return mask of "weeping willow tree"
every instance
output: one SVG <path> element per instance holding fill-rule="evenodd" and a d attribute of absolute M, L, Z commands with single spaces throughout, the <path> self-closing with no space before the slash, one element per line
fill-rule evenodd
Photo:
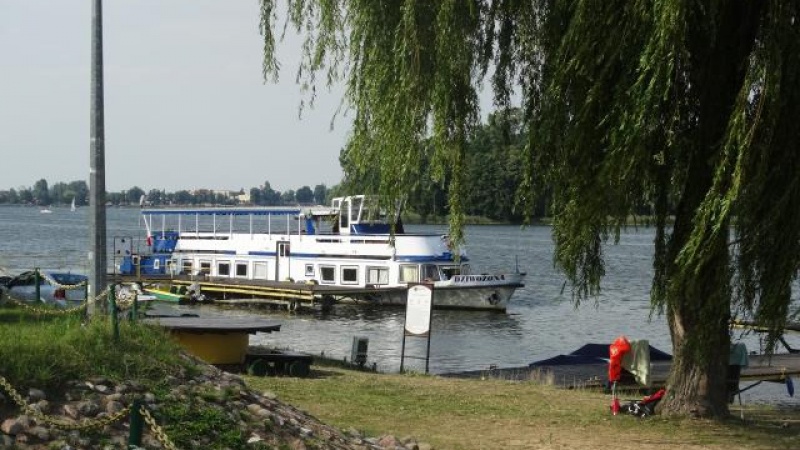
<path fill-rule="evenodd" d="M 726 391 L 730 319 L 735 315 L 749 315 L 769 330 L 768 343 L 774 345 L 789 315 L 792 283 L 800 267 L 800 109 L 800 3 L 792 0 L 762 2 L 655 0 L 576 1 L 456 0 L 287 0 L 287 23 L 306 35 L 298 79 L 311 90 L 323 74 L 327 83 L 345 81 L 347 105 L 354 111 L 352 135 L 342 156 L 348 180 L 396 200 L 419 183 L 419 161 L 429 161 L 432 181 L 441 181 L 447 171 L 451 231 L 455 242 L 462 242 L 464 147 L 479 118 L 476 89 L 489 77 L 498 105 L 505 106 L 518 88 L 530 132 L 525 154 L 525 180 L 518 191 L 518 204 L 532 207 L 539 193 L 548 188 L 553 196 L 555 260 L 571 282 L 576 303 L 597 295 L 604 272 L 603 246 L 618 237 L 633 209 L 650 203 L 656 230 L 652 301 L 654 310 L 667 316 L 675 355 L 663 412 L 719 418 L 728 414 Z M 262 0 L 262 29 L 265 47 L 265 77 L 276 73 L 274 29 L 281 27 L 273 0 Z"/>

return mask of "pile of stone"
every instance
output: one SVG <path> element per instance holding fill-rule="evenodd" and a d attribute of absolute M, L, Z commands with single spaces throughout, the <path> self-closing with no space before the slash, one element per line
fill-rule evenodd
<path fill-rule="evenodd" d="M 400 439 L 390 435 L 369 438 L 354 430 L 342 432 L 291 406 L 278 401 L 272 393 L 260 393 L 249 389 L 241 378 L 208 365 L 201 364 L 202 374 L 190 377 L 182 373 L 167 380 L 170 387 L 169 397 L 180 402 L 205 402 L 222 410 L 237 424 L 253 448 L 328 449 L 374 450 L 379 449 L 406 450 L 431 450 L 431 445 L 417 442 L 412 436 Z M 130 423 L 127 416 L 112 423 L 101 424 L 98 428 L 89 430 L 73 430 L 53 424 L 51 418 L 66 423 L 79 423 L 84 419 L 106 422 L 126 409 L 136 397 L 151 411 L 157 411 L 162 405 L 154 394 L 135 382 L 115 384 L 105 378 L 68 383 L 68 389 L 56 398 L 51 398 L 40 389 L 29 389 L 25 400 L 34 412 L 20 415 L 21 410 L 8 394 L 0 397 L 0 417 L 6 418 L 0 424 L 0 448 L 65 450 L 80 449 L 118 449 L 127 447 Z M 165 448 L 150 428 L 145 424 L 142 442 L 143 449 Z M 213 436 L 198 436 L 191 444 L 191 448 L 209 448 L 213 446 Z M 224 392 L 226 395 L 210 396 L 209 392 Z"/>

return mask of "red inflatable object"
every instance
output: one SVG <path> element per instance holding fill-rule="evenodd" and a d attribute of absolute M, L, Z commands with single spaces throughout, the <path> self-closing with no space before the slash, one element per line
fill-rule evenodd
<path fill-rule="evenodd" d="M 618 381 L 620 379 L 622 370 L 622 359 L 625 353 L 629 352 L 631 349 L 630 343 L 625 336 L 619 336 L 610 346 L 609 377 L 609 381 L 614 382 Z"/>

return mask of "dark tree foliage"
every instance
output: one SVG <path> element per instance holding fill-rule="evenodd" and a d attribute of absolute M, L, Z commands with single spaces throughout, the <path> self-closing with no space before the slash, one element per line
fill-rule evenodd
<path fill-rule="evenodd" d="M 776 341 L 789 313 L 791 286 L 800 265 L 800 128 L 800 2 L 793 0 L 756 1 L 614 0 L 444 0 L 428 2 L 409 0 L 288 0 L 288 22 L 307 35 L 299 80 L 312 88 L 321 73 L 328 83 L 344 79 L 348 104 L 354 111 L 353 133 L 341 159 L 354 168 L 347 176 L 392 200 L 408 195 L 420 182 L 419 161 L 424 159 L 431 182 L 446 183 L 453 242 L 461 243 L 467 184 L 466 143 L 478 124 L 477 86 L 490 67 L 497 104 L 508 105 L 512 90 L 519 86 L 529 140 L 518 156 L 524 170 L 516 198 L 531 210 L 544 192 L 550 197 L 557 265 L 566 272 L 577 302 L 597 293 L 604 270 L 603 244 L 618 235 L 631 213 L 651 209 L 656 229 L 653 307 L 668 317 L 675 356 L 664 411 L 718 417 L 728 415 L 725 388 L 731 315 L 751 315 L 769 329 L 769 343 Z M 274 0 L 262 0 L 262 31 L 264 35 L 265 75 L 275 74 Z"/>

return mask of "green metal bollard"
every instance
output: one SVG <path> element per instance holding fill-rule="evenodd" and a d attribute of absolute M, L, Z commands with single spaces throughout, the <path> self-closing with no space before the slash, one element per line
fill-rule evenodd
<path fill-rule="evenodd" d="M 140 398 L 135 398 L 132 403 L 130 417 L 130 429 L 128 441 L 128 447 L 134 446 L 139 447 L 141 446 L 144 421 L 141 412 L 141 408 L 142 404 Z"/>
<path fill-rule="evenodd" d="M 34 269 L 35 292 L 35 299 L 38 303 L 41 299 L 41 285 L 40 287 L 41 280 L 40 271 L 38 267 Z"/>
<path fill-rule="evenodd" d="M 113 335 L 114 340 L 119 340 L 119 327 L 118 320 L 117 307 L 115 298 L 116 292 L 115 286 L 113 283 L 109 288 L 108 297 L 108 301 L 110 309 L 112 325 Z"/>
<path fill-rule="evenodd" d="M 135 322 L 137 320 L 138 316 L 138 293 L 134 293 L 132 308 L 131 322 Z"/>

